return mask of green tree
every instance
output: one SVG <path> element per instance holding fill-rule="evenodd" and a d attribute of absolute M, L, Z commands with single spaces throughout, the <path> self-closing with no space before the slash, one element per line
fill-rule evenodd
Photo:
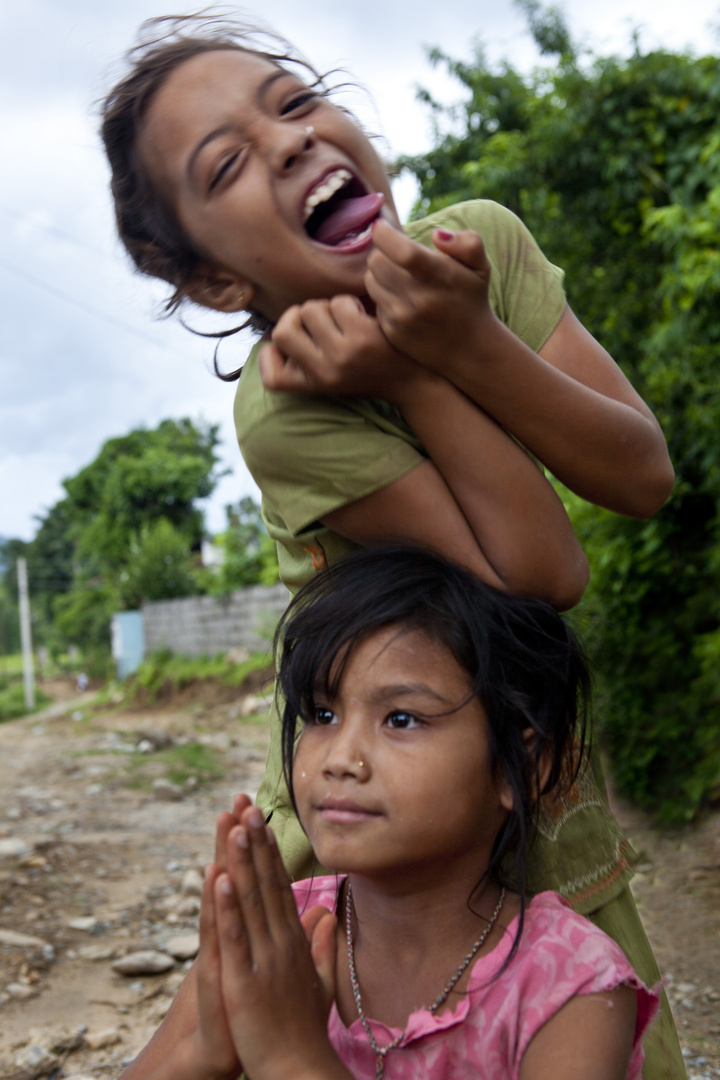
<path fill-rule="evenodd" d="M 18 652 L 21 646 L 20 639 L 17 576 L 16 567 L 17 557 L 25 555 L 27 546 L 25 542 L 17 539 L 5 539 L 0 541 L 0 655 L 6 655 Z"/>
<path fill-rule="evenodd" d="M 720 776 L 720 402 L 717 363 L 720 328 L 720 132 L 717 119 L 720 100 L 720 66 L 717 59 L 660 51 L 643 53 L 637 38 L 630 58 L 579 56 L 558 10 L 543 10 L 535 0 L 525 0 L 522 5 L 542 53 L 555 60 L 525 76 L 507 64 L 492 67 L 478 48 L 470 62 L 457 61 L 435 49 L 430 55 L 459 81 L 463 100 L 447 112 L 424 93 L 436 121 L 436 146 L 430 153 L 400 163 L 420 180 L 419 215 L 467 198 L 493 198 L 520 214 L 551 260 L 565 268 L 569 301 L 580 318 L 612 354 L 657 413 L 666 433 L 677 474 L 676 489 L 667 507 L 651 522 L 628 521 L 565 495 L 591 561 L 593 577 L 585 608 L 593 616 L 593 650 L 597 666 L 604 731 L 621 787 L 668 818 L 691 817 Z"/>
<path fill-rule="evenodd" d="M 162 421 L 156 429 L 139 429 L 105 443 L 95 460 L 63 483 L 68 495 L 45 515 L 28 551 L 38 572 L 39 607 L 48 611 L 53 627 L 48 639 L 59 649 L 60 642 L 78 644 L 86 650 L 109 648 L 109 626 L 113 611 L 138 605 L 143 599 L 160 599 L 198 592 L 192 552 L 199 549 L 205 521 L 196 501 L 210 495 L 217 481 L 217 426 L 202 426 L 185 419 Z"/>
<path fill-rule="evenodd" d="M 279 580 L 276 546 L 269 536 L 262 519 L 260 508 L 251 497 L 243 497 L 235 504 L 226 506 L 227 529 L 215 539 L 222 554 L 222 561 L 218 568 L 206 571 L 202 579 L 205 590 L 212 595 L 224 595 L 231 591 L 255 584 L 273 584 Z"/>
<path fill-rule="evenodd" d="M 144 525 L 137 536 L 130 541 L 126 566 L 117 577 L 117 591 L 120 602 L 124 608 L 133 609 L 139 607 L 142 602 L 191 595 L 199 591 L 192 555 L 187 537 L 166 518 L 159 518 L 151 523 Z"/>
<path fill-rule="evenodd" d="M 199 549 L 203 531 L 203 515 L 194 502 L 210 495 L 219 477 L 216 471 L 217 426 L 203 426 L 185 419 L 162 421 L 155 430 L 138 429 L 125 436 L 107 441 L 94 461 L 64 483 L 68 496 L 68 509 L 73 522 L 78 557 L 96 561 L 104 570 L 120 568 L 125 564 L 131 539 L 145 526 L 160 518 L 165 519 L 185 535 L 192 549 Z"/>

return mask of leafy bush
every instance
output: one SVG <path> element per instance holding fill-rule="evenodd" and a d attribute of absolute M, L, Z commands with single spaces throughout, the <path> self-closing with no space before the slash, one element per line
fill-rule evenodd
<path fill-rule="evenodd" d="M 677 477 L 675 492 L 665 509 L 651 522 L 631 521 L 568 497 L 571 515 L 590 559 L 592 580 L 583 608 L 590 622 L 604 735 L 619 788 L 669 821 L 688 820 L 718 791 L 720 772 L 720 386 L 717 371 L 720 340 L 720 143 L 717 120 L 720 103 L 720 68 L 717 57 L 642 51 L 638 41 L 630 58 L 578 55 L 557 8 L 542 9 L 539 0 L 520 0 L 547 65 L 525 76 L 508 65 L 490 66 L 479 48 L 467 63 L 434 51 L 430 57 L 457 79 L 463 100 L 446 112 L 425 93 L 436 123 L 437 145 L 429 153 L 400 163 L 414 172 L 421 186 L 418 216 L 467 198 L 492 198 L 520 214 L 551 261 L 565 269 L 569 302 L 582 321 L 614 357 L 656 413 L 666 435 Z"/>
<path fill-rule="evenodd" d="M 143 690 L 150 702 L 156 700 L 161 691 L 168 689 L 175 692 L 195 682 L 213 679 L 228 687 L 238 687 L 254 672 L 267 672 L 269 679 L 273 663 L 269 653 L 254 653 L 243 663 L 229 663 L 223 653 L 213 657 L 192 658 L 173 654 L 167 649 L 152 654 L 143 661 L 138 670 L 126 683 L 126 700 L 131 700 Z"/>
<path fill-rule="evenodd" d="M 8 684 L 5 680 L 5 686 L 0 688 L 0 723 L 27 715 L 28 711 L 25 702 L 24 685 L 16 682 Z M 35 712 L 50 704 L 51 700 L 44 692 L 36 688 L 35 693 Z"/>

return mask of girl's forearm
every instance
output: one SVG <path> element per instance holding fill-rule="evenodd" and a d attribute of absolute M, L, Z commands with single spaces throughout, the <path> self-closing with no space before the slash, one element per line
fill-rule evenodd
<path fill-rule="evenodd" d="M 663 435 L 656 420 L 607 355 L 568 311 L 539 356 L 523 343 L 497 318 L 488 319 L 481 345 L 450 353 L 442 359 L 442 373 L 534 453 L 562 483 L 585 499 L 629 516 L 648 517 L 660 508 L 672 489 L 673 474 Z"/>
<path fill-rule="evenodd" d="M 452 493 L 474 535 L 479 548 L 506 590 L 541 597 L 560 609 L 571 607 L 580 599 L 588 580 L 588 565 L 560 499 L 542 473 L 522 448 L 490 417 L 447 380 L 427 371 L 404 384 L 395 401 L 406 421 L 422 441 L 432 461 Z"/>
<path fill-rule="evenodd" d="M 178 990 L 167 1014 L 149 1042 L 127 1067 L 118 1080 L 236 1080 L 241 1068 L 231 1048 L 224 1047 L 221 1055 L 213 1054 L 209 1045 L 201 1036 L 198 993 L 198 970 L 196 961 Z"/>
<path fill-rule="evenodd" d="M 163 1038 L 164 1034 L 160 1028 L 151 1041 L 144 1049 L 126 1068 L 118 1080 L 236 1080 L 237 1069 L 230 1073 L 220 1074 L 212 1070 L 198 1055 L 195 1033 L 191 1033 L 178 1039 Z"/>

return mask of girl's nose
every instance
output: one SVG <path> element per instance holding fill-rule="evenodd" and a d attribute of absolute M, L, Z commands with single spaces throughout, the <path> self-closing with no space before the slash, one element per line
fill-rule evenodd
<path fill-rule="evenodd" d="M 368 779 L 371 771 L 368 752 L 363 747 L 362 740 L 358 739 L 357 732 L 350 730 L 349 725 L 344 731 L 342 724 L 328 746 L 323 766 L 323 771 L 327 777 L 351 777 L 361 781 Z"/>
<path fill-rule="evenodd" d="M 313 126 L 280 121 L 275 124 L 270 147 L 270 153 L 273 165 L 281 173 L 286 173 L 292 170 L 304 155 L 315 146 L 317 139 Z"/>

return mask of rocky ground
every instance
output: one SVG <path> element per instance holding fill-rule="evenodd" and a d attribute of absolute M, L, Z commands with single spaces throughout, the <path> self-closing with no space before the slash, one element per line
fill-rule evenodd
<path fill-rule="evenodd" d="M 119 705 L 96 712 L 85 699 L 71 700 L 72 688 L 59 683 L 48 689 L 62 699 L 46 713 L 0 726 L 0 1077 L 22 1080 L 116 1076 L 160 1022 L 197 948 L 197 918 L 202 868 L 211 854 L 214 819 L 236 791 L 254 792 L 260 779 L 267 740 L 262 701 L 239 692 L 234 702 L 209 704 L 189 696 L 161 707 L 124 711 Z M 710 814 L 697 826 L 669 834 L 655 833 L 642 814 L 622 805 L 617 809 L 642 856 L 635 892 L 666 978 L 692 1079 L 720 1078 L 720 813 Z"/>

